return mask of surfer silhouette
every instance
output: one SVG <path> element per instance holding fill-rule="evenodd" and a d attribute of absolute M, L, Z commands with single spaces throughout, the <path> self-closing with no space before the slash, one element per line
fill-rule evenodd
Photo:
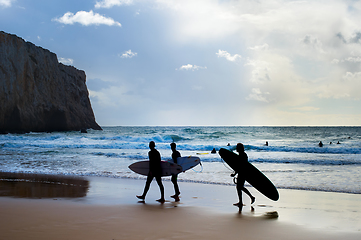
<path fill-rule="evenodd" d="M 180 201 L 179 197 L 180 193 L 179 188 L 177 181 L 177 174 L 172 174 L 171 181 L 172 182 L 174 186 L 175 194 L 170 197 L 173 198 L 174 198 L 176 202 Z M 174 142 L 170 144 L 172 152 L 172 156 L 173 162 L 177 164 L 177 158 L 182 156 L 181 155 L 180 152 L 176 150 L 176 142 L 175 144 Z"/>
<path fill-rule="evenodd" d="M 239 202 L 232 205 L 238 206 L 240 210 L 239 209 L 240 213 L 243 207 L 242 195 L 242 191 L 246 193 L 251 199 L 251 203 L 252 205 L 255 201 L 255 197 L 249 192 L 249 190 L 244 187 L 245 179 L 239 172 L 236 171 L 230 176 L 234 177 L 238 174 L 237 178 L 236 187 L 239 200 Z M 236 150 L 239 154 L 239 161 L 244 162 L 244 161 L 248 161 L 248 157 L 246 153 L 245 154 L 244 146 L 242 143 L 238 143 L 236 147 Z"/>
<path fill-rule="evenodd" d="M 155 142 L 151 141 L 149 144 L 150 151 L 148 152 L 149 162 L 149 171 L 144 189 L 143 194 L 140 196 L 136 196 L 138 199 L 145 200 L 146 195 L 150 187 L 151 181 L 152 183 L 153 178 L 156 178 L 157 183 L 160 189 L 161 194 L 161 198 L 155 201 L 157 201 L 161 203 L 165 203 L 164 195 L 164 187 L 162 183 L 161 176 L 162 169 L 161 168 L 161 156 L 159 152 L 155 149 Z"/>

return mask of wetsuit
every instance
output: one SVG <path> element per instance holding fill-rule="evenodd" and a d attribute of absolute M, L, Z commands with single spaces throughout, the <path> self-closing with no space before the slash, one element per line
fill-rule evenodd
<path fill-rule="evenodd" d="M 249 191 L 249 190 L 244 187 L 245 179 L 242 173 L 241 174 L 237 171 L 235 171 L 234 176 L 238 173 L 236 186 L 237 192 L 239 199 L 238 205 L 241 209 L 242 207 L 242 191 L 244 191 L 251 199 L 251 203 L 253 203 L 255 199 Z M 248 163 L 248 157 L 246 153 L 245 152 L 241 152 L 242 153 L 239 153 L 239 168 L 240 170 L 247 161 Z"/>
<path fill-rule="evenodd" d="M 174 185 L 175 193 L 175 194 L 177 197 L 180 193 L 179 188 L 177 182 L 177 174 L 172 174 L 171 180 Z M 180 151 L 173 151 L 172 156 L 173 162 L 177 164 L 177 158 L 182 156 L 181 155 L 179 152 Z"/>
<path fill-rule="evenodd" d="M 161 158 L 160 153 L 155 149 L 153 149 L 148 152 L 149 162 L 149 166 L 150 172 L 154 177 L 161 176 Z"/>
<path fill-rule="evenodd" d="M 146 183 L 142 197 L 142 199 L 144 199 L 150 187 L 151 181 L 152 183 L 153 178 L 156 178 L 157 183 L 159 186 L 161 194 L 161 199 L 165 200 L 164 199 L 164 187 L 161 180 L 161 175 L 162 171 L 161 166 L 161 157 L 159 152 L 155 149 L 151 149 L 148 153 L 149 161 L 149 170 L 150 168 L 147 178 Z"/>
<path fill-rule="evenodd" d="M 244 174 L 239 174 L 239 172 L 237 171 L 234 173 L 237 174 L 238 172 L 237 179 L 237 185 L 236 187 L 239 195 L 243 194 L 240 192 L 245 189 L 244 187 L 245 179 L 243 175 Z M 239 154 L 239 161 L 241 161 L 237 164 L 239 164 L 239 168 L 242 168 L 242 165 L 246 162 L 248 162 L 248 157 L 246 153 L 244 152 L 240 153 Z M 241 201 L 242 197 L 242 195 L 240 198 Z"/>

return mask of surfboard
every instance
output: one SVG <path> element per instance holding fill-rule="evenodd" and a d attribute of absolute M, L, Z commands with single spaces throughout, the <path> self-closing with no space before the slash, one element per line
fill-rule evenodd
<path fill-rule="evenodd" d="M 239 158 L 237 154 L 227 149 L 222 148 L 218 151 L 223 160 L 234 170 L 238 172 L 244 176 L 245 180 L 261 193 L 272 200 L 277 201 L 279 198 L 279 194 L 276 188 L 273 184 L 265 175 L 249 162 L 243 162 L 239 161 Z"/>
<path fill-rule="evenodd" d="M 182 171 L 184 172 L 200 164 L 200 159 L 199 157 L 189 156 L 187 157 L 178 157 L 177 160 L 177 164 L 181 166 L 182 167 Z M 174 163 L 172 158 L 169 162 Z"/>
<path fill-rule="evenodd" d="M 173 163 L 166 161 L 161 161 L 161 164 L 162 172 L 161 176 L 170 176 L 173 174 L 179 174 L 181 171 L 182 173 L 182 167 L 174 163 Z M 131 170 L 139 174 L 147 176 L 149 172 L 149 161 L 138 161 L 140 162 L 136 162 L 128 166 L 130 170 Z"/>

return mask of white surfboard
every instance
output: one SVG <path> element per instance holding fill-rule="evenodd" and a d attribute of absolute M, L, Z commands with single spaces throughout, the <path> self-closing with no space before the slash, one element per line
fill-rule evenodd
<path fill-rule="evenodd" d="M 181 166 L 182 168 L 182 172 L 184 172 L 200 164 L 200 159 L 199 157 L 189 156 L 187 157 L 178 157 L 177 160 L 177 164 Z M 173 163 L 173 159 L 172 159 L 168 161 L 172 163 Z"/>
<path fill-rule="evenodd" d="M 181 172 L 182 172 L 182 167 L 177 164 L 171 162 L 165 161 L 161 161 L 161 164 L 162 172 L 161 176 L 170 176 L 173 174 L 177 174 Z M 128 166 L 131 170 L 139 174 L 147 176 L 149 172 L 149 161 L 138 161 L 140 162 L 136 162 Z"/>

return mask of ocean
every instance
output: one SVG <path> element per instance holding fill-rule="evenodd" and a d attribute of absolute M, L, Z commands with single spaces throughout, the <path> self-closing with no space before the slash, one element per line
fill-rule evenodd
<path fill-rule="evenodd" d="M 171 159 L 170 143 L 175 142 L 182 156 L 198 156 L 201 160 L 202 165 L 179 175 L 179 181 L 195 182 L 207 184 L 218 184 L 233 185 L 232 170 L 223 162 L 218 153 L 212 154 L 211 149 L 227 148 L 233 150 L 238 142 L 243 143 L 250 162 L 265 174 L 274 184 L 277 188 L 322 191 L 361 194 L 361 127 L 103 127 L 103 131 L 89 130 L 88 133 L 67 132 L 13 134 L 0 135 L 0 172 L 52 174 L 84 176 L 95 176 L 115 178 L 145 179 L 146 178 L 129 170 L 128 166 L 137 161 L 147 160 L 148 147 L 149 141 L 154 141 L 164 161 Z M 318 144 L 321 140 L 324 144 L 321 148 Z M 162 178 L 169 181 L 170 177 Z"/>

